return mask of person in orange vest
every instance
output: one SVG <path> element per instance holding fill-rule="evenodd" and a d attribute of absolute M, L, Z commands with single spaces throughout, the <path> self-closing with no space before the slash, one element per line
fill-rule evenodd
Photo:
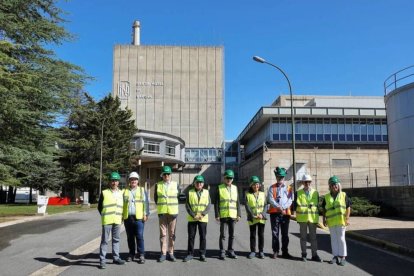
<path fill-rule="evenodd" d="M 283 258 L 291 259 L 292 257 L 288 251 L 289 238 L 288 235 L 291 212 L 291 206 L 294 199 L 293 188 L 285 183 L 286 169 L 277 166 L 274 171 L 276 178 L 276 182 L 268 188 L 267 199 L 269 206 L 268 213 L 270 214 L 270 218 L 272 234 L 272 245 L 273 253 L 272 258 L 275 259 L 278 257 L 280 247 L 279 238 L 279 233 L 281 232 L 282 245 L 281 249 Z"/>

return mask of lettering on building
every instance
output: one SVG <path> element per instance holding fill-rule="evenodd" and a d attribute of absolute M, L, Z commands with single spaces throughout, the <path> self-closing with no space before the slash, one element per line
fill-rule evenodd
<path fill-rule="evenodd" d="M 144 81 L 140 82 L 136 82 L 138 83 L 135 85 L 140 86 L 164 86 L 164 83 L 159 81 Z"/>
<path fill-rule="evenodd" d="M 123 99 L 127 99 L 130 95 L 130 85 L 128 81 L 122 81 L 118 83 L 118 96 L 121 100 Z"/>

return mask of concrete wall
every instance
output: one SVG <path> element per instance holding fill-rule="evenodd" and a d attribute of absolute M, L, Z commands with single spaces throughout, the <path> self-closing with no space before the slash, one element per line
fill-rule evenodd
<path fill-rule="evenodd" d="M 343 189 L 352 197 L 364 197 L 372 201 L 377 202 L 381 202 L 397 209 L 399 215 L 407 217 L 414 218 L 414 186 L 393 186 L 391 187 L 365 188 Z"/>

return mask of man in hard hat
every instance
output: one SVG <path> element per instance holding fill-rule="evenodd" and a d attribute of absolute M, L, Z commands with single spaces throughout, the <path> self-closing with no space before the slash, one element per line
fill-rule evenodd
<path fill-rule="evenodd" d="M 135 253 L 137 250 L 137 255 L 136 255 L 138 263 L 143 264 L 145 263 L 145 255 L 144 238 L 143 236 L 145 223 L 149 215 L 149 203 L 147 194 L 144 188 L 139 186 L 139 176 L 137 172 L 131 172 L 129 175 L 129 188 L 125 189 L 124 194 L 124 200 L 123 217 L 127 238 L 129 251 L 129 255 L 126 260 L 128 262 L 133 261 L 135 257 Z"/>
<path fill-rule="evenodd" d="M 204 177 L 201 175 L 196 175 L 194 178 L 192 187 L 188 191 L 186 202 L 187 217 L 188 223 L 187 227 L 188 231 L 188 254 L 184 260 L 184 262 L 188 262 L 192 260 L 194 255 L 194 242 L 196 234 L 198 227 L 200 239 L 200 245 L 199 249 L 200 255 L 200 261 L 206 262 L 206 239 L 208 218 L 208 214 L 210 207 L 210 200 L 209 191 L 203 188 L 204 186 Z"/>
<path fill-rule="evenodd" d="M 330 192 L 325 195 L 322 202 L 323 214 L 323 224 L 328 226 L 330 233 L 333 258 L 329 263 L 332 264 L 336 262 L 338 265 L 343 266 L 346 264 L 347 248 L 345 234 L 346 227 L 348 226 L 351 212 L 351 202 L 346 193 L 341 191 L 340 181 L 337 176 L 331 176 L 328 181 Z"/>
<path fill-rule="evenodd" d="M 268 188 L 267 198 L 269 206 L 268 212 L 270 215 L 272 234 L 272 245 L 273 253 L 272 258 L 275 259 L 278 257 L 279 249 L 280 249 L 279 234 L 281 232 L 282 247 L 281 248 L 283 258 L 291 259 L 292 257 L 288 251 L 289 238 L 288 235 L 291 212 L 291 207 L 294 197 L 293 190 L 290 185 L 285 184 L 286 169 L 277 166 L 274 171 L 276 178 L 276 182 Z"/>
<path fill-rule="evenodd" d="M 112 233 L 112 248 L 113 262 L 116 264 L 121 265 L 125 264 L 125 261 L 121 259 L 119 254 L 120 240 L 120 230 L 122 222 L 123 200 L 123 191 L 118 188 L 119 184 L 120 176 L 118 172 L 112 172 L 110 176 L 110 181 L 109 188 L 102 191 L 98 204 L 98 210 L 101 216 L 102 228 L 102 234 L 100 248 L 100 269 L 106 269 L 106 256 L 108 243 L 110 234 Z"/>
<path fill-rule="evenodd" d="M 235 223 L 239 221 L 241 216 L 240 204 L 238 195 L 238 191 L 237 186 L 233 185 L 234 173 L 231 169 L 225 171 L 224 176 L 224 183 L 220 184 L 218 188 L 215 204 L 215 216 L 217 221 L 220 222 L 220 233 L 219 242 L 220 254 L 219 258 L 222 260 L 225 260 L 225 254 L 224 245 L 226 228 L 228 228 L 228 245 L 227 247 L 228 257 L 235 259 L 237 259 L 237 255 L 235 253 L 233 248 L 234 234 L 234 229 Z"/>
<path fill-rule="evenodd" d="M 311 187 L 312 177 L 306 173 L 302 178 L 301 182 L 304 188 L 297 191 L 296 201 L 295 202 L 296 220 L 299 224 L 300 228 L 300 241 L 302 257 L 302 261 L 306 262 L 307 260 L 306 255 L 307 257 L 306 249 L 308 229 L 309 229 L 309 234 L 311 246 L 312 258 L 311 260 L 318 262 L 321 262 L 321 260 L 317 253 L 317 246 L 316 231 L 317 225 L 319 221 L 319 211 L 318 207 L 319 203 L 319 194 L 316 190 Z"/>
<path fill-rule="evenodd" d="M 176 224 L 178 213 L 178 187 L 177 182 L 171 180 L 172 171 L 170 166 L 163 166 L 161 174 L 162 180 L 155 185 L 154 200 L 157 205 L 157 209 L 159 220 L 160 236 L 161 254 L 157 262 L 164 262 L 167 258 L 167 250 L 168 252 L 169 261 L 175 262 L 176 258 L 174 255 L 174 248 Z M 168 242 L 167 239 L 167 234 L 168 236 Z"/>

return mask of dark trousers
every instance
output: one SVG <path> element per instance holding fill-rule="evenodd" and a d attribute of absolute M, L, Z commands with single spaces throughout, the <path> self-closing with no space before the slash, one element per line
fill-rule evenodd
<path fill-rule="evenodd" d="M 272 248 L 274 253 L 278 253 L 280 248 L 279 239 L 279 232 L 281 231 L 282 248 L 282 253 L 288 253 L 288 249 L 289 239 L 288 234 L 290 218 L 289 216 L 285 216 L 279 213 L 275 213 L 277 214 L 270 214 L 271 227 L 272 233 Z"/>
<path fill-rule="evenodd" d="M 264 242 L 264 234 L 265 224 L 259 223 L 257 223 L 249 226 L 250 230 L 250 250 L 251 252 L 255 252 L 256 244 L 256 230 L 257 228 L 258 242 L 258 246 L 259 252 L 263 252 Z"/>
<path fill-rule="evenodd" d="M 224 250 L 225 233 L 227 230 L 226 228 L 228 228 L 228 235 L 229 235 L 228 240 L 228 245 L 227 250 L 230 252 L 234 251 L 233 249 L 234 233 L 235 219 L 229 218 L 221 218 L 220 221 L 220 228 L 219 247 L 220 251 L 223 252 Z"/>
<path fill-rule="evenodd" d="M 144 231 L 144 227 L 145 223 L 141 220 L 137 220 L 134 216 L 129 216 L 124 222 L 127 237 L 129 252 L 130 255 L 133 256 L 135 255 L 135 251 L 137 248 L 137 253 L 141 256 L 145 255 L 144 243 L 144 239 L 143 235 Z"/>
<path fill-rule="evenodd" d="M 192 222 L 188 222 L 187 228 L 188 230 L 188 255 L 194 255 L 194 242 L 197 230 L 197 226 L 199 231 L 200 243 L 199 250 L 201 255 L 205 255 L 206 253 L 206 241 L 207 227 L 207 223 L 205 222 L 196 221 Z"/>

